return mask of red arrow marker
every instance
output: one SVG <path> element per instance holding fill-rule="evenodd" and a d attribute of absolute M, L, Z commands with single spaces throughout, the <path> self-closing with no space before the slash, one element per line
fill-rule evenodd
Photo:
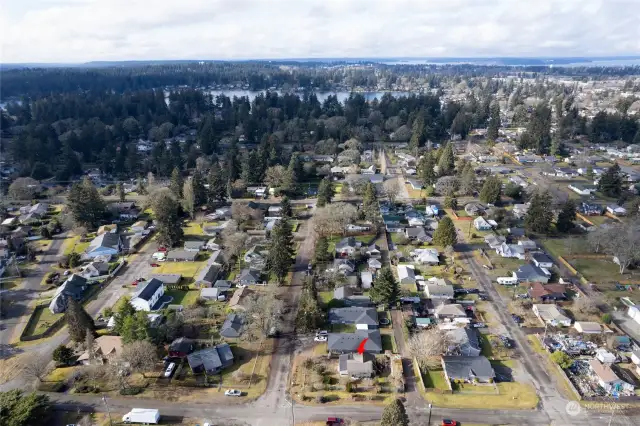
<path fill-rule="evenodd" d="M 365 338 L 359 345 L 357 351 L 359 354 L 363 354 L 364 352 L 365 345 L 368 339 L 369 338 Z"/>

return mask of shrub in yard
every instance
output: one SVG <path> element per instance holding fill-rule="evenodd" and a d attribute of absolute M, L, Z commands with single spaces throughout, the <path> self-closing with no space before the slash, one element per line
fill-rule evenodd
<path fill-rule="evenodd" d="M 346 383 L 345 390 L 350 393 L 355 391 L 353 383 L 349 381 L 349 382 Z"/>
<path fill-rule="evenodd" d="M 611 314 L 607 313 L 604 313 L 601 318 L 602 322 L 608 325 L 611 324 L 612 320 L 612 318 Z"/>
<path fill-rule="evenodd" d="M 128 387 L 130 388 L 125 388 L 120 390 L 120 394 L 123 395 L 130 395 L 128 396 L 140 394 L 143 390 L 143 388 L 137 387 Z"/>
<path fill-rule="evenodd" d="M 561 368 L 566 369 L 570 368 L 573 364 L 573 359 L 568 355 L 564 352 L 560 351 L 555 351 L 557 352 L 552 353 L 550 357 L 554 362 L 558 364 Z"/>
<path fill-rule="evenodd" d="M 324 404 L 326 402 L 326 398 L 324 396 L 320 395 L 316 397 L 316 403 Z"/>

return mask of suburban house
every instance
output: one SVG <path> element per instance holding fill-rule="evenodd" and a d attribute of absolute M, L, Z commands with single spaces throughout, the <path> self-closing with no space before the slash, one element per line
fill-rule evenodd
<path fill-rule="evenodd" d="M 579 333 L 584 334 L 600 334 L 602 331 L 602 327 L 599 323 L 595 322 L 580 321 L 576 321 L 573 325 L 574 329 Z"/>
<path fill-rule="evenodd" d="M 602 214 L 603 210 L 602 206 L 601 206 L 597 204 L 593 204 L 582 202 L 578 208 L 578 210 L 581 214 L 589 216 L 598 216 Z"/>
<path fill-rule="evenodd" d="M 149 279 L 156 279 L 161 281 L 166 285 L 174 285 L 178 284 L 181 280 L 182 278 L 181 274 L 153 274 L 149 276 Z"/>
<path fill-rule="evenodd" d="M 421 190 L 423 189 L 423 185 L 421 181 L 420 180 L 411 178 L 412 179 L 407 179 L 406 184 L 407 182 L 410 186 L 411 184 L 412 189 L 417 190 Z"/>
<path fill-rule="evenodd" d="M 341 286 L 334 289 L 333 295 L 333 299 L 342 301 L 348 306 L 357 306 L 366 307 L 372 304 L 371 300 L 368 296 L 355 294 L 354 289 L 348 286 Z"/>
<path fill-rule="evenodd" d="M 627 214 L 627 210 L 623 207 L 615 205 L 609 205 L 606 207 L 606 211 L 615 216 L 624 216 Z"/>
<path fill-rule="evenodd" d="M 531 299 L 544 302 L 551 301 L 563 300 L 567 300 L 566 290 L 566 286 L 562 284 L 543 284 L 539 282 L 533 282 L 527 291 Z"/>
<path fill-rule="evenodd" d="M 123 245 L 120 235 L 115 233 L 104 233 L 94 238 L 90 243 L 85 253 L 86 256 L 90 258 L 95 258 L 96 256 L 103 255 L 113 256 L 117 255 L 122 251 Z"/>
<path fill-rule="evenodd" d="M 509 227 L 511 228 L 507 228 L 507 231 L 512 237 L 519 238 L 525 237 L 525 230 L 524 228 L 514 227 Z"/>
<path fill-rule="evenodd" d="M 253 285 L 257 284 L 261 282 L 260 272 L 254 269 L 248 268 L 244 268 L 246 269 L 242 269 L 237 279 L 238 283 L 242 285 Z"/>
<path fill-rule="evenodd" d="M 525 248 L 517 244 L 511 244 L 503 243 L 496 249 L 496 253 L 502 257 L 507 258 L 515 258 L 523 260 L 525 259 Z"/>
<path fill-rule="evenodd" d="M 382 342 L 380 332 L 378 329 L 370 330 L 365 330 L 359 329 L 352 333 L 328 333 L 328 348 L 329 354 L 341 354 L 356 353 L 363 340 L 367 339 L 364 346 L 364 353 L 382 353 Z"/>
<path fill-rule="evenodd" d="M 183 337 L 179 337 L 173 341 L 170 345 L 168 349 L 168 353 L 169 357 L 180 358 L 184 358 L 188 356 L 195 348 L 195 344 L 194 340 Z"/>
<path fill-rule="evenodd" d="M 338 371 L 341 376 L 346 376 L 358 379 L 369 378 L 373 377 L 374 373 L 374 364 L 375 356 L 366 352 L 362 354 L 356 353 L 344 353 L 339 356 L 338 367 Z"/>
<path fill-rule="evenodd" d="M 342 256 L 352 256 L 359 247 L 360 247 L 361 243 L 357 241 L 354 237 L 348 237 L 343 239 L 336 243 L 335 250 L 336 253 Z"/>
<path fill-rule="evenodd" d="M 401 223 L 403 217 L 394 215 L 382 214 L 383 224 L 384 222 L 387 232 L 398 233 L 404 232 L 404 227 Z"/>
<path fill-rule="evenodd" d="M 216 262 L 218 258 L 217 256 L 210 256 L 207 262 L 199 271 L 195 278 L 195 285 L 199 287 L 211 287 L 217 280 L 223 266 Z"/>
<path fill-rule="evenodd" d="M 224 294 L 227 291 L 216 287 L 205 287 L 200 289 L 200 298 L 207 300 L 214 300 L 214 301 L 219 299 L 224 300 L 226 298 Z"/>
<path fill-rule="evenodd" d="M 443 356 L 441 361 L 445 377 L 448 382 L 457 381 L 487 383 L 492 383 L 496 376 L 491 364 L 487 358 L 483 356 Z"/>
<path fill-rule="evenodd" d="M 230 313 L 225 320 L 220 330 L 220 335 L 224 337 L 231 338 L 237 338 L 241 336 L 244 323 L 244 319 L 240 314 Z"/>
<path fill-rule="evenodd" d="M 611 394 L 615 392 L 619 393 L 623 391 L 628 391 L 633 392 L 634 386 L 619 378 L 610 366 L 602 363 L 596 359 L 592 359 L 588 361 L 591 370 L 597 379 L 599 385 L 607 391 L 607 393 Z"/>
<path fill-rule="evenodd" d="M 415 273 L 415 269 L 413 265 L 397 265 L 397 268 L 399 283 L 404 284 L 415 284 L 416 282 Z"/>
<path fill-rule="evenodd" d="M 522 247 L 526 251 L 534 250 L 538 248 L 536 244 L 533 240 L 526 238 L 518 241 L 518 245 Z"/>
<path fill-rule="evenodd" d="M 166 259 L 167 261 L 182 262 L 193 262 L 197 259 L 198 253 L 197 251 L 176 250 L 172 250 L 167 253 Z"/>
<path fill-rule="evenodd" d="M 524 204 L 514 204 L 512 212 L 517 217 L 515 218 L 521 219 L 525 216 L 530 206 L 530 203 L 526 203 Z"/>
<path fill-rule="evenodd" d="M 468 202 L 464 207 L 465 212 L 470 216 L 476 216 L 484 213 L 486 209 L 483 205 L 477 202 Z"/>
<path fill-rule="evenodd" d="M 152 279 L 143 284 L 134 295 L 129 303 L 137 310 L 150 311 L 155 310 L 155 306 L 164 294 L 165 290 L 165 287 L 163 282 L 157 279 Z"/>
<path fill-rule="evenodd" d="M 268 250 L 264 246 L 260 245 L 254 245 L 245 253 L 244 258 L 244 262 L 248 263 L 256 268 L 262 268 L 266 262 L 266 259 L 268 254 Z"/>
<path fill-rule="evenodd" d="M 49 209 L 49 204 L 45 203 L 38 203 L 31 206 L 25 206 L 20 208 L 19 210 L 21 214 L 26 215 L 26 214 L 31 215 L 36 218 L 41 219 L 46 215 Z"/>
<path fill-rule="evenodd" d="M 474 219 L 473 224 L 474 222 L 474 227 L 479 231 L 488 231 L 492 229 L 492 226 L 482 216 L 478 216 L 478 217 Z"/>
<path fill-rule="evenodd" d="M 548 324 L 554 326 L 563 326 L 567 327 L 571 326 L 571 320 L 564 312 L 561 308 L 554 304 L 533 304 L 532 310 L 539 320 L 543 322 L 543 324 Z"/>
<path fill-rule="evenodd" d="M 538 282 L 546 284 L 549 280 L 551 275 L 549 271 L 545 269 L 540 268 L 532 264 L 525 264 L 521 266 L 514 272 L 515 278 L 517 278 L 518 282 Z"/>
<path fill-rule="evenodd" d="M 439 253 L 437 249 L 433 248 L 422 248 L 416 249 L 411 251 L 410 254 L 415 262 L 422 264 L 431 265 L 439 265 Z"/>
<path fill-rule="evenodd" d="M 446 333 L 449 339 L 449 345 L 448 352 L 451 354 L 456 354 L 464 356 L 479 356 L 481 353 L 481 347 L 478 335 L 476 329 L 468 327 L 459 327 L 452 330 L 446 331 Z"/>
<path fill-rule="evenodd" d="M 608 365 L 615 363 L 617 360 L 617 356 L 612 353 L 608 351 L 604 348 L 598 348 L 595 352 L 595 358 L 604 364 L 610 364 Z"/>
<path fill-rule="evenodd" d="M 80 275 L 84 278 L 91 278 L 108 275 L 109 271 L 109 264 L 106 262 L 97 261 L 93 261 L 84 267 L 83 271 Z"/>
<path fill-rule="evenodd" d="M 407 217 L 407 221 L 409 226 L 413 227 L 424 226 L 425 224 L 425 219 L 422 217 Z"/>
<path fill-rule="evenodd" d="M 531 255 L 531 259 L 534 265 L 540 268 L 552 268 L 553 266 L 553 260 L 551 257 L 544 253 L 534 253 Z"/>
<path fill-rule="evenodd" d="M 591 194 L 591 193 L 596 191 L 596 188 L 593 186 L 588 186 L 577 184 L 570 184 L 569 183 L 568 188 L 580 195 L 586 196 Z"/>
<path fill-rule="evenodd" d="M 67 298 L 70 297 L 78 301 L 82 299 L 84 293 L 87 288 L 87 280 L 80 275 L 72 274 L 62 285 L 58 287 L 49 305 L 49 309 L 53 314 L 65 312 L 67 305 Z"/>
<path fill-rule="evenodd" d="M 439 210 L 438 206 L 434 205 L 429 205 L 425 207 L 425 214 L 428 216 L 439 216 Z"/>
<path fill-rule="evenodd" d="M 345 230 L 348 232 L 362 232 L 370 230 L 371 228 L 370 226 L 354 224 L 349 224 L 345 226 Z"/>
<path fill-rule="evenodd" d="M 435 308 L 435 317 L 438 319 L 448 319 L 453 320 L 461 318 L 467 318 L 465 310 L 460 304 L 445 304 L 443 303 Z"/>
<path fill-rule="evenodd" d="M 140 211 L 136 207 L 135 202 L 117 202 L 115 203 L 111 203 L 108 207 L 110 211 L 119 216 L 120 220 L 134 220 L 138 218 Z"/>
<path fill-rule="evenodd" d="M 446 300 L 454 298 L 454 289 L 452 285 L 446 284 L 443 285 L 438 283 L 432 282 L 426 282 L 424 289 L 425 294 L 427 298 L 434 299 L 444 299 Z"/>
<path fill-rule="evenodd" d="M 205 244 L 203 241 L 193 240 L 191 241 L 185 241 L 183 249 L 186 251 L 192 252 L 196 252 L 196 253 L 204 249 Z"/>
<path fill-rule="evenodd" d="M 409 227 L 404 229 L 404 234 L 406 238 L 412 241 L 417 241 L 425 243 L 429 243 L 432 241 L 432 237 L 425 231 L 424 227 Z"/>
<path fill-rule="evenodd" d="M 328 322 L 332 324 L 354 324 L 357 330 L 378 329 L 378 316 L 376 308 L 362 307 L 347 307 L 345 308 L 331 308 L 328 315 Z"/>
<path fill-rule="evenodd" d="M 217 374 L 224 369 L 229 367 L 233 364 L 234 358 L 230 347 L 226 342 L 218 345 L 203 349 L 197 351 L 187 355 L 187 360 L 192 372 L 196 374 L 203 373 L 210 375 Z"/>
<path fill-rule="evenodd" d="M 123 344 L 120 336 L 115 336 L 103 335 L 95 339 L 95 346 L 93 355 L 87 350 L 81 354 L 77 360 L 80 364 L 87 365 L 92 364 L 97 365 L 107 364 L 118 358 L 122 351 Z"/>
<path fill-rule="evenodd" d="M 488 244 L 491 249 L 497 249 L 503 244 L 506 242 L 506 238 L 503 236 L 498 236 L 494 234 L 489 234 L 484 237 L 484 240 L 486 244 Z"/>
<path fill-rule="evenodd" d="M 379 259 L 381 256 L 381 252 L 379 247 L 376 244 L 372 244 L 366 248 L 365 254 L 370 258 L 374 258 Z"/>
<path fill-rule="evenodd" d="M 147 228 L 147 221 L 141 220 L 136 222 L 131 226 L 131 230 L 135 233 L 140 233 L 144 232 Z"/>
<path fill-rule="evenodd" d="M 367 260 L 368 268 L 373 270 L 377 270 L 382 268 L 382 263 L 376 258 L 370 258 Z"/>
<path fill-rule="evenodd" d="M 327 267 L 327 272 L 340 273 L 346 275 L 350 274 L 354 272 L 356 268 L 354 264 L 350 260 L 346 259 L 334 259 L 333 263 L 328 269 Z"/>

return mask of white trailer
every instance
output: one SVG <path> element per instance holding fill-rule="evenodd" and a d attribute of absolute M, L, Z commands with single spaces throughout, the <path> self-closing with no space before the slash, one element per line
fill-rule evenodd
<path fill-rule="evenodd" d="M 133 408 L 131 411 L 123 416 L 122 421 L 127 424 L 133 423 L 144 424 L 158 424 L 160 419 L 160 414 L 158 409 Z"/>
<path fill-rule="evenodd" d="M 518 280 L 515 274 L 511 277 L 499 277 L 497 278 L 497 282 L 502 285 L 516 285 L 518 284 Z"/>

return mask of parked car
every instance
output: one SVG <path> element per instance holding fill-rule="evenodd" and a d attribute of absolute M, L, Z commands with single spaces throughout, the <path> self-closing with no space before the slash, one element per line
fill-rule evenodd
<path fill-rule="evenodd" d="M 326 342 L 328 340 L 328 336 L 316 335 L 314 339 L 314 341 L 319 342 Z"/>
<path fill-rule="evenodd" d="M 166 378 L 170 377 L 173 372 L 174 369 L 176 364 L 173 362 L 171 362 L 166 369 L 164 373 L 164 377 Z"/>
<path fill-rule="evenodd" d="M 455 420 L 449 419 L 443 419 L 441 425 L 444 426 L 457 426 L 458 424 L 459 423 Z"/>
<path fill-rule="evenodd" d="M 326 426 L 340 426 L 344 424 L 344 420 L 340 418 L 334 417 L 328 417 L 326 422 Z"/>
<path fill-rule="evenodd" d="M 158 251 L 161 252 L 166 252 L 167 250 L 167 248 L 163 246 L 159 246 L 161 247 L 158 247 Z"/>
<path fill-rule="evenodd" d="M 328 336 L 328 331 L 324 330 L 321 330 L 316 332 L 316 336 Z"/>
<path fill-rule="evenodd" d="M 483 328 L 487 327 L 485 323 L 481 322 L 476 322 L 472 324 L 472 327 L 477 328 Z"/>
<path fill-rule="evenodd" d="M 511 342 L 510 338 L 504 335 L 499 336 L 499 337 L 505 348 L 512 348 L 513 346 L 512 342 Z"/>
<path fill-rule="evenodd" d="M 240 390 L 234 389 L 230 389 L 225 391 L 225 396 L 229 396 L 238 397 L 242 396 L 242 392 Z"/>
<path fill-rule="evenodd" d="M 159 267 L 161 266 L 157 263 L 151 263 L 150 266 L 153 267 Z"/>
<path fill-rule="evenodd" d="M 522 317 L 516 314 L 511 314 L 512 318 L 515 323 L 518 324 L 522 323 L 523 321 Z"/>

